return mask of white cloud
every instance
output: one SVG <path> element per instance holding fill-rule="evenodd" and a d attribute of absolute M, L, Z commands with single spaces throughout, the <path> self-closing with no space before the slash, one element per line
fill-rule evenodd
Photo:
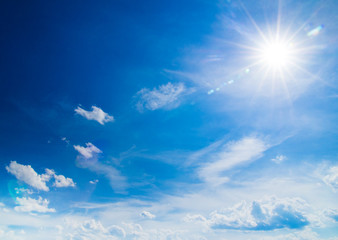
<path fill-rule="evenodd" d="M 96 184 L 100 181 L 97 179 L 96 180 L 92 180 L 88 182 L 91 184 Z"/>
<path fill-rule="evenodd" d="M 274 236 L 272 237 L 266 237 L 260 238 L 263 240 L 322 240 L 325 238 L 320 237 L 318 233 L 315 232 L 308 228 L 305 228 L 304 230 L 286 234 Z M 331 240 L 338 240 L 338 237 L 329 237 L 324 239 Z"/>
<path fill-rule="evenodd" d="M 140 214 L 141 217 L 149 219 L 154 219 L 156 216 L 153 214 L 147 211 L 142 211 Z"/>
<path fill-rule="evenodd" d="M 19 180 L 24 182 L 34 188 L 39 189 L 37 190 L 49 191 L 49 187 L 45 183 L 49 182 L 53 177 L 55 181 L 53 185 L 53 186 L 58 187 L 73 187 L 76 185 L 75 184 L 71 178 L 67 178 L 62 175 L 56 175 L 54 170 L 46 169 L 45 168 L 46 173 L 44 174 L 39 174 L 29 165 L 24 165 L 20 164 L 15 161 L 11 161 L 9 166 L 6 166 L 7 171 L 12 174 Z M 27 190 L 27 193 L 30 193 L 29 190 Z"/>
<path fill-rule="evenodd" d="M 90 143 L 86 143 L 86 146 L 88 147 L 83 147 L 78 145 L 74 145 L 75 150 L 76 150 L 85 158 L 92 158 L 93 156 L 93 154 L 102 153 L 102 151 L 96 147 L 96 146 L 89 142 Z"/>
<path fill-rule="evenodd" d="M 66 218 L 63 226 L 59 226 L 59 236 L 63 237 L 66 239 L 81 239 L 102 240 L 100 239 L 114 240 L 125 239 L 127 234 L 124 228 L 117 225 L 111 225 L 107 227 L 103 225 L 100 221 L 93 219 L 89 219 L 82 221 L 72 218 Z"/>
<path fill-rule="evenodd" d="M 76 113 L 84 117 L 89 120 L 94 120 L 98 122 L 102 125 L 103 125 L 107 122 L 111 122 L 114 121 L 114 117 L 106 113 L 101 109 L 95 106 L 92 106 L 92 111 L 87 111 L 78 106 L 75 110 Z"/>
<path fill-rule="evenodd" d="M 38 199 L 34 199 L 29 197 L 24 197 L 20 198 L 18 197 L 17 196 L 16 201 L 19 206 L 16 206 L 14 209 L 15 211 L 20 212 L 35 212 L 44 213 L 51 212 L 55 212 L 55 209 L 51 208 L 48 208 L 49 202 L 47 199 L 42 199 L 40 196 Z"/>
<path fill-rule="evenodd" d="M 227 208 L 211 213 L 209 223 L 211 228 L 218 229 L 256 230 L 271 230 L 284 228 L 295 229 L 302 228 L 310 223 L 302 211 L 307 204 L 306 204 L 304 200 L 297 198 L 288 198 L 280 199 L 273 197 L 272 197 L 257 201 L 249 202 L 243 201 L 231 208 Z"/>
<path fill-rule="evenodd" d="M 205 217 L 199 214 L 193 214 L 195 215 L 187 214 L 184 218 L 183 220 L 186 222 L 205 222 L 208 220 Z"/>
<path fill-rule="evenodd" d="M 110 182 L 111 187 L 118 192 L 123 192 L 126 187 L 126 178 L 120 174 L 118 170 L 110 165 L 104 164 L 98 161 L 98 154 L 103 152 L 101 150 L 91 143 L 86 143 L 86 148 L 78 145 L 73 147 L 79 152 L 77 159 L 77 165 L 82 168 L 86 168 L 98 174 L 104 175 Z"/>
<path fill-rule="evenodd" d="M 46 169 L 46 173 L 52 177 L 53 177 L 55 181 L 54 182 L 53 186 L 58 187 L 75 187 L 75 185 L 74 181 L 70 178 L 68 178 L 62 175 L 56 175 L 54 170 Z"/>
<path fill-rule="evenodd" d="M 67 145 L 71 144 L 70 143 L 70 142 L 66 137 L 62 137 L 61 140 L 65 142 L 66 142 Z"/>
<path fill-rule="evenodd" d="M 25 193 L 30 195 L 34 193 L 33 192 L 31 189 L 21 188 L 16 188 L 14 189 L 16 192 L 16 194 Z"/>
<path fill-rule="evenodd" d="M 224 145 L 214 154 L 210 156 L 211 160 L 210 162 L 203 165 L 199 170 L 199 176 L 204 180 L 209 183 L 216 185 L 222 184 L 228 181 L 228 177 L 224 176 L 224 172 L 238 166 L 252 161 L 262 156 L 262 153 L 269 147 L 266 143 L 259 139 L 254 137 L 246 137 L 236 142 L 231 142 Z"/>
<path fill-rule="evenodd" d="M 162 108 L 167 108 L 171 109 L 177 107 L 179 104 L 178 99 L 186 89 L 183 83 L 172 84 L 170 82 L 165 85 L 161 85 L 158 89 L 156 87 L 152 90 L 145 88 L 142 89 L 136 94 L 139 100 L 136 105 L 137 109 L 141 112 L 145 109 L 152 110 L 150 111 L 156 110 Z"/>
<path fill-rule="evenodd" d="M 24 165 L 20 164 L 15 161 L 11 161 L 9 166 L 6 166 L 6 170 L 10 173 L 14 175 L 18 180 L 22 181 L 31 186 L 39 190 L 48 191 L 49 191 L 49 189 L 46 184 L 47 180 L 48 182 L 51 176 L 43 174 L 41 175 L 37 174 L 33 168 L 29 165 Z"/>
<path fill-rule="evenodd" d="M 324 214 L 332 219 L 337 222 L 338 222 L 338 209 L 328 209 L 324 211 Z"/>
<path fill-rule="evenodd" d="M 335 191 L 338 190 L 338 166 L 333 166 L 328 169 L 326 174 L 323 178 L 323 181 Z"/>
<path fill-rule="evenodd" d="M 287 157 L 283 155 L 278 155 L 274 158 L 270 160 L 278 164 L 287 159 Z"/>

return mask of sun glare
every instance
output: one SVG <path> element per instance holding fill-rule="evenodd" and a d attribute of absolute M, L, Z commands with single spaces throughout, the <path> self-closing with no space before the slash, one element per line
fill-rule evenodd
<path fill-rule="evenodd" d="M 283 68 L 287 66 L 292 60 L 291 57 L 292 53 L 292 49 L 290 44 L 282 42 L 277 41 L 275 42 L 269 43 L 265 46 L 262 47 L 261 52 L 262 52 L 260 57 L 264 64 L 265 64 L 270 67 L 275 68 Z"/>

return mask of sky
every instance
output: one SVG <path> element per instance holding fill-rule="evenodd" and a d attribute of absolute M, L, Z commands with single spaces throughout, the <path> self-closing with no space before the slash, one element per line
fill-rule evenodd
<path fill-rule="evenodd" d="M 101 1 L 13 1 L 0 1 L 0 84 L 1 109 L 0 115 L 0 239 L 110 240 L 283 240 L 338 240 L 338 70 L 338 2 L 334 0 L 195 0 L 147 1 L 125 0 Z"/>

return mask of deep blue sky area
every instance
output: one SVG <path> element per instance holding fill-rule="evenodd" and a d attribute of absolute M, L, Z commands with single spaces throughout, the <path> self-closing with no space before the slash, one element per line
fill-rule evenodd
<path fill-rule="evenodd" d="M 338 5 L 335 0 L 290 1 L 286 0 L 195 0 L 149 1 L 123 0 L 101 1 L 13 1 L 0 1 L 0 164 L 0 239 L 84 239 L 201 240 L 230 239 L 337 240 L 338 142 L 337 33 Z"/>

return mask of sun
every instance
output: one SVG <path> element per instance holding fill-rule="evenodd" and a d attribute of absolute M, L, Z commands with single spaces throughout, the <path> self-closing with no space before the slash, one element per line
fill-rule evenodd
<path fill-rule="evenodd" d="M 279 41 L 275 41 L 271 42 L 268 42 L 263 46 L 260 49 L 259 57 L 262 63 L 267 66 L 274 69 L 280 69 L 288 67 L 292 61 L 293 57 L 293 52 L 292 45 L 287 42 Z"/>

